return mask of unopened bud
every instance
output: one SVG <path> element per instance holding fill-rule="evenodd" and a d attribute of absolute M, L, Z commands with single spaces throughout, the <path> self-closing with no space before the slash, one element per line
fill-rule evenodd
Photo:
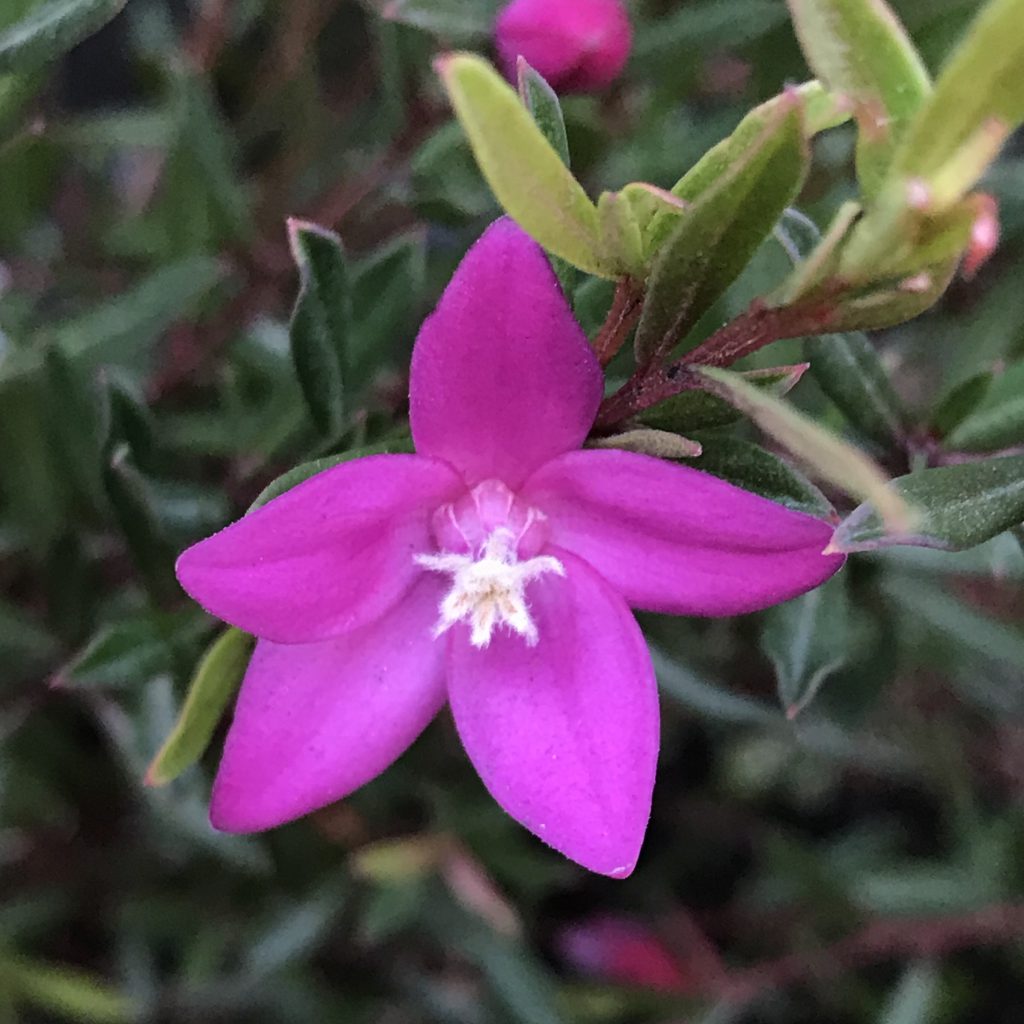
<path fill-rule="evenodd" d="M 559 92 L 589 92 L 604 89 L 620 74 L 630 52 L 631 30 L 625 8 L 617 0 L 514 0 L 499 15 L 496 25 L 496 44 L 505 72 L 511 80 L 515 80 L 517 59 L 520 55 Z"/>

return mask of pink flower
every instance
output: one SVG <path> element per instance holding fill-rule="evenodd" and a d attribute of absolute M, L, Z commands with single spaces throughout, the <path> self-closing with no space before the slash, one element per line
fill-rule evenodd
<path fill-rule="evenodd" d="M 559 92 L 585 92 L 601 90 L 613 82 L 622 71 L 630 52 L 631 30 L 627 14 L 620 0 L 513 0 L 499 15 L 496 25 L 496 43 L 499 55 L 509 77 L 515 81 L 517 57 L 521 55 Z"/>
<path fill-rule="evenodd" d="M 635 865 L 649 815 L 659 738 L 658 700 L 651 660 L 629 606 L 679 614 L 734 615 L 786 600 L 821 583 L 841 565 L 842 557 L 822 555 L 832 527 L 694 470 L 621 450 L 580 450 L 602 399 L 602 371 L 564 299 L 543 251 L 509 220 L 500 220 L 472 247 L 416 341 L 411 370 L 411 427 L 418 454 L 373 455 L 320 473 L 182 554 L 177 569 L 182 585 L 211 613 L 260 638 L 243 685 L 213 793 L 211 819 L 217 828 L 242 832 L 270 828 L 342 798 L 386 769 L 448 701 L 464 747 L 488 789 L 508 813 L 553 847 L 593 871 L 624 878 Z"/>

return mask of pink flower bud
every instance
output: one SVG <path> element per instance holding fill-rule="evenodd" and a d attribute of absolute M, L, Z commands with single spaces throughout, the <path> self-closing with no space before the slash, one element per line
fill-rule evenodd
<path fill-rule="evenodd" d="M 496 45 L 507 75 L 515 81 L 517 56 L 521 56 L 559 92 L 584 92 L 604 89 L 619 75 L 628 57 L 631 44 L 631 29 L 625 9 L 619 0 L 513 0 L 499 15 L 496 25 Z"/>

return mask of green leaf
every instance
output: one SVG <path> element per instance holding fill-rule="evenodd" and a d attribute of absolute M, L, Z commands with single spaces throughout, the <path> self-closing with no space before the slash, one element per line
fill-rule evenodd
<path fill-rule="evenodd" d="M 588 443 L 587 447 L 624 450 L 666 459 L 691 459 L 701 454 L 702 447 L 699 443 L 669 431 L 641 428 L 597 439 Z"/>
<path fill-rule="evenodd" d="M 246 240 L 253 231 L 249 204 L 239 168 L 239 160 L 231 128 L 218 107 L 216 99 L 207 80 L 193 73 L 181 73 L 174 78 L 178 138 L 175 145 L 187 157 L 184 170 L 187 180 L 182 189 L 194 194 L 199 188 L 204 192 L 223 227 L 223 232 L 229 239 Z M 177 193 L 168 196 L 168 216 L 181 217 L 183 195 Z"/>
<path fill-rule="evenodd" d="M 554 90 L 544 78 L 520 55 L 517 62 L 518 89 L 521 102 L 529 112 L 544 137 L 559 155 L 566 167 L 571 165 L 566 129 L 559 99 Z"/>
<path fill-rule="evenodd" d="M 986 121 L 997 119 L 1008 133 L 1024 119 L 1024 77 L 1020 74 L 1024 61 L 1024 0 L 993 0 L 983 8 L 941 72 L 929 101 L 914 120 L 894 161 L 893 174 L 931 179 L 963 147 Z"/>
<path fill-rule="evenodd" d="M 252 636 L 230 627 L 222 633 L 207 650 L 196 669 L 183 708 L 173 730 L 153 760 L 146 774 L 147 785 L 161 786 L 171 782 L 200 759 L 208 746 L 230 700 L 240 685 L 251 656 L 254 642 Z"/>
<path fill-rule="evenodd" d="M 900 610 L 925 624 L 930 630 L 947 636 L 966 652 L 983 661 L 1010 668 L 1019 680 L 1024 669 L 1024 632 L 1018 626 L 994 620 L 975 608 L 933 585 L 924 586 L 918 578 L 892 573 L 883 578 L 881 584 L 885 596 L 899 606 Z"/>
<path fill-rule="evenodd" d="M 776 125 L 799 103 L 804 104 L 804 132 L 808 136 L 819 130 L 841 123 L 847 117 L 836 114 L 820 83 L 811 81 L 798 86 L 790 88 L 750 111 L 730 135 L 710 149 L 671 189 L 671 193 L 686 204 L 692 203 L 718 183 L 735 164 L 743 162 L 745 156 L 759 141 L 766 131 Z M 645 243 L 650 251 L 659 249 L 676 224 L 677 211 L 662 210 L 645 228 Z"/>
<path fill-rule="evenodd" d="M 619 193 L 603 192 L 599 197 L 597 208 L 600 249 L 605 258 L 622 272 L 636 278 L 644 278 L 644 255 L 642 235 L 635 215 L 634 208 L 630 201 Z"/>
<path fill-rule="evenodd" d="M 795 718 L 817 694 L 825 682 L 848 662 L 852 654 L 851 612 L 845 574 L 840 574 L 808 593 L 770 609 L 764 615 L 762 646 L 775 668 L 779 698 L 788 718 Z"/>
<path fill-rule="evenodd" d="M 884 0 L 788 0 L 796 32 L 809 65 L 831 91 L 845 96 L 851 102 L 858 125 L 857 170 L 863 192 L 870 197 L 877 192 L 899 142 L 930 93 L 930 77 L 905 30 Z"/>
<path fill-rule="evenodd" d="M 994 377 L 990 370 L 984 370 L 969 377 L 951 389 L 939 404 L 932 416 L 930 424 L 932 431 L 940 437 L 945 437 L 957 427 L 980 403 L 988 391 Z"/>
<path fill-rule="evenodd" d="M 690 463 L 693 467 L 703 470 L 778 503 L 820 518 L 831 518 L 835 513 L 831 503 L 809 480 L 781 459 L 752 443 L 732 437 L 710 436 L 701 439 L 703 450 L 701 456 Z"/>
<path fill-rule="evenodd" d="M 3 962 L 2 969 L 4 979 L 14 990 L 16 1000 L 55 1016 L 59 1020 L 97 1024 L 126 1024 L 137 1019 L 138 1009 L 130 1000 L 103 981 L 83 972 L 66 967 L 41 963 L 20 958 Z"/>
<path fill-rule="evenodd" d="M 403 438 L 354 449 L 338 455 L 324 457 L 301 464 L 283 474 L 270 483 L 255 499 L 247 511 L 251 512 L 313 476 L 328 469 L 352 460 L 373 455 L 410 453 L 414 450 L 411 439 Z"/>
<path fill-rule="evenodd" d="M 663 430 L 682 432 L 725 426 L 737 421 L 742 416 L 733 406 L 716 395 L 703 390 L 686 390 L 641 412 L 638 419 L 646 425 Z M 766 368 L 743 372 L 741 376 L 756 386 L 764 388 L 779 396 L 788 393 L 801 379 L 809 364 L 803 363 L 789 366 Z"/>
<path fill-rule="evenodd" d="M 887 487 L 887 479 L 878 466 L 862 452 L 803 415 L 787 404 L 746 382 L 738 374 L 711 367 L 692 368 L 720 386 L 720 393 L 825 480 L 846 493 L 874 501 L 881 511 L 887 528 L 891 532 L 906 532 L 914 521 L 914 512 L 902 497 Z"/>
<path fill-rule="evenodd" d="M 567 135 L 561 106 L 557 94 L 542 76 L 526 62 L 521 54 L 517 61 L 518 90 L 521 101 L 527 109 L 543 135 L 555 150 L 567 167 L 571 166 Z M 570 264 L 556 256 L 551 256 L 552 265 L 566 296 L 571 296 L 575 288 L 577 272 Z"/>
<path fill-rule="evenodd" d="M 500 204 L 519 225 L 547 250 L 588 273 L 604 277 L 617 277 L 617 272 L 600 250 L 597 210 L 540 129 L 513 90 L 485 60 L 470 54 L 456 54 L 439 58 L 437 68 L 457 116 L 471 144 L 477 163 Z"/>
<path fill-rule="evenodd" d="M 947 550 L 962 550 L 981 543 L 1024 520 L 1024 456 L 1014 456 L 928 469 L 893 480 L 886 489 L 918 509 L 919 518 L 912 530 L 897 532 L 885 529 L 873 503 L 865 503 L 852 512 L 837 529 L 832 542 L 834 549 L 847 552 L 869 550 L 896 545 L 922 546 Z"/>
<path fill-rule="evenodd" d="M 173 571 L 175 552 L 166 534 L 147 482 L 134 463 L 130 446 L 123 442 L 115 442 L 108 448 L 109 454 L 103 466 L 103 485 L 115 520 L 123 535 L 136 567 L 150 596 L 158 606 L 176 598 L 180 592 Z"/>
<path fill-rule="evenodd" d="M 1019 362 L 993 378 L 982 399 L 973 410 L 946 438 L 946 447 L 955 450 L 978 452 L 1010 447 L 1024 442 L 1024 362 Z"/>
<path fill-rule="evenodd" d="M 931 1024 L 936 1018 L 941 990 L 939 973 L 932 964 L 921 962 L 912 965 L 905 970 L 899 982 L 889 995 L 877 1024 Z"/>
<path fill-rule="evenodd" d="M 865 437 L 887 448 L 904 438 L 907 427 L 907 414 L 895 391 L 872 343 L 862 332 L 824 335 L 805 342 L 804 352 L 811 365 L 811 372 L 822 390 L 843 413 L 849 422 Z"/>
<path fill-rule="evenodd" d="M 80 653 L 57 674 L 54 684 L 81 687 L 103 687 L 130 688 L 140 686 L 159 674 L 170 672 L 172 667 L 172 645 L 186 650 L 208 627 L 207 620 L 192 607 L 175 613 L 149 613 L 123 616 L 117 621 L 101 628 Z"/>
<path fill-rule="evenodd" d="M 162 266 L 127 290 L 99 304 L 81 315 L 66 320 L 42 334 L 38 344 L 8 349 L 0 355 L 0 386 L 35 373 L 41 368 L 47 344 L 55 344 L 69 360 L 97 363 L 138 357 L 170 326 L 193 312 L 201 299 L 224 277 L 224 268 L 217 259 L 203 256 L 190 258 Z"/>
<path fill-rule="evenodd" d="M 733 693 L 716 683 L 707 680 L 687 666 L 681 664 L 652 643 L 650 651 L 660 689 L 672 698 L 701 715 L 713 719 L 738 724 L 764 726 L 775 726 L 779 718 L 777 712 L 765 702 Z"/>
<path fill-rule="evenodd" d="M 296 373 L 313 422 L 322 435 L 332 437 L 340 433 L 344 420 L 344 388 L 348 359 L 348 336 L 352 319 L 349 275 L 340 239 L 334 233 L 310 223 L 290 219 L 288 223 L 289 238 L 293 256 L 300 273 L 300 290 L 292 315 L 290 326 L 291 351 Z"/>
<path fill-rule="evenodd" d="M 383 7 L 382 14 L 384 18 L 421 29 L 444 40 L 460 43 L 478 42 L 489 38 L 493 31 L 494 21 L 500 7 L 500 0 L 388 0 Z"/>
<path fill-rule="evenodd" d="M 799 190 L 810 158 L 804 131 L 800 98 L 795 94 L 786 94 L 757 125 L 758 130 L 743 149 L 730 147 L 731 160 L 715 183 L 693 198 L 682 195 L 692 206 L 676 218 L 676 225 L 654 256 L 643 312 L 637 328 L 634 350 L 641 365 L 662 357 L 681 341 L 741 272 Z M 683 181 L 674 192 L 686 191 Z"/>
<path fill-rule="evenodd" d="M 33 9 L 23 18 L 0 32 L 0 73 L 29 70 L 61 56 L 116 15 L 122 8 L 127 0 L 48 0 Z"/>

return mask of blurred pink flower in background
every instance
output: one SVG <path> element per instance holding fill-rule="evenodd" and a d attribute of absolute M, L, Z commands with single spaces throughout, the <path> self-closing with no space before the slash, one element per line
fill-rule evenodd
<path fill-rule="evenodd" d="M 631 44 L 631 27 L 624 7 L 620 0 L 513 0 L 499 15 L 496 25 L 496 46 L 506 74 L 514 81 L 516 77 L 516 61 L 520 55 L 559 92 L 589 92 L 604 89 L 619 76 L 629 56 Z"/>
<path fill-rule="evenodd" d="M 653 930 L 642 923 L 620 916 L 605 915 L 577 922 L 564 928 L 558 938 L 559 952 L 574 969 L 585 975 L 607 982 L 668 992 L 687 992 L 692 986 L 678 959 Z"/>
<path fill-rule="evenodd" d="M 489 791 L 510 815 L 563 854 L 595 872 L 623 878 L 633 870 L 649 817 L 659 741 L 658 699 L 651 659 L 629 606 L 677 614 L 734 616 L 789 599 L 819 584 L 840 568 L 842 557 L 822 555 L 833 527 L 695 470 L 628 451 L 581 449 L 603 396 L 603 371 L 567 304 L 543 250 L 508 219 L 494 223 L 466 256 L 417 339 L 411 369 L 411 426 L 417 454 L 371 455 L 323 471 L 184 553 L 177 564 L 184 588 L 213 614 L 260 638 L 246 676 L 214 789 L 211 816 L 216 827 L 235 832 L 268 829 L 342 798 L 385 770 L 448 702 L 463 745 Z"/>

